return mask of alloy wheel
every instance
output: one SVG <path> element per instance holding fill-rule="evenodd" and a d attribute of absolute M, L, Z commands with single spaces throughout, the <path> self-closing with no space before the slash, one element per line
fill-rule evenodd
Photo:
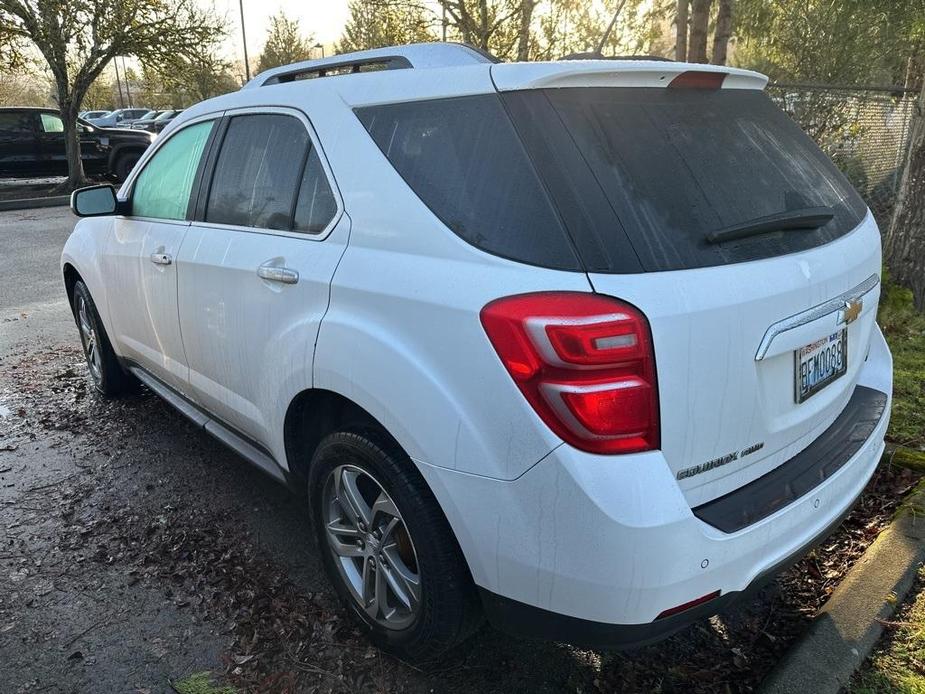
<path fill-rule="evenodd" d="M 381 626 L 395 630 L 404 629 L 414 623 L 421 606 L 421 582 L 416 551 L 403 519 L 396 505 L 380 483 L 367 470 L 347 464 L 334 467 L 326 480 L 322 498 L 322 516 L 328 548 L 332 552 L 336 567 L 353 598 L 370 619 Z"/>
<path fill-rule="evenodd" d="M 90 315 L 90 309 L 84 296 L 79 296 L 77 300 L 77 322 L 89 370 L 95 383 L 100 384 L 102 375 L 102 357 L 97 333 Z"/>

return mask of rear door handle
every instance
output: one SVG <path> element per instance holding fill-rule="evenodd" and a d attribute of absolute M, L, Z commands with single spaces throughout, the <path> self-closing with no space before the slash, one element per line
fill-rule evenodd
<path fill-rule="evenodd" d="M 287 284 L 296 284 L 299 280 L 299 275 L 298 271 L 288 268 L 269 265 L 260 265 L 257 270 L 258 276 L 268 281 L 277 282 Z"/>
<path fill-rule="evenodd" d="M 160 265 L 170 265 L 172 262 L 172 258 L 169 254 L 163 253 L 153 253 L 149 256 L 152 263 Z"/>

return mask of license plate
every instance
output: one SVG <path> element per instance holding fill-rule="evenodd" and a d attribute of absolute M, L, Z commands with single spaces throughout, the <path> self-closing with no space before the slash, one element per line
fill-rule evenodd
<path fill-rule="evenodd" d="M 795 401 L 801 403 L 847 372 L 847 329 L 843 328 L 837 332 L 794 351 L 795 373 Z"/>

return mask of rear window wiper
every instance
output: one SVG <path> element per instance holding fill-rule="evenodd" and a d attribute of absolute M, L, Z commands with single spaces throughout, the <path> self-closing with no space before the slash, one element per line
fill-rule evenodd
<path fill-rule="evenodd" d="M 713 244 L 740 239 L 771 232 L 794 230 L 811 230 L 816 229 L 831 221 L 835 213 L 831 207 L 820 206 L 790 210 L 761 217 L 745 222 L 725 227 L 707 234 L 706 241 Z"/>

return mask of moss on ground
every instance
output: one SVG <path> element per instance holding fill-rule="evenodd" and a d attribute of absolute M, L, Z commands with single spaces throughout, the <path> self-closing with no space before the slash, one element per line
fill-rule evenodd
<path fill-rule="evenodd" d="M 925 569 L 920 569 L 917 585 L 911 595 L 916 596 L 898 612 L 895 621 L 888 623 L 888 636 L 870 658 L 863 670 L 856 675 L 848 689 L 851 694 L 885 694 L 890 693 L 925 694 L 925 593 L 921 590 L 925 582 Z"/>
<path fill-rule="evenodd" d="M 925 471 L 925 377 L 925 315 L 916 311 L 913 305 L 911 292 L 892 283 L 885 276 L 878 318 L 880 324 L 892 352 L 894 361 L 894 397 L 888 438 L 894 445 L 908 448 L 900 461 L 893 457 L 895 462 Z"/>
<path fill-rule="evenodd" d="M 878 319 L 894 357 L 894 398 L 888 435 L 890 460 L 895 464 L 925 473 L 925 315 L 914 310 L 911 292 L 895 285 L 885 275 Z M 894 622 L 889 623 L 886 637 L 847 689 L 853 694 L 925 694 L 925 590 L 925 568 L 923 568 L 908 601 L 898 612 Z M 903 508 L 921 515 L 924 510 L 906 503 Z M 921 481 L 917 489 L 925 487 Z"/>
<path fill-rule="evenodd" d="M 210 672 L 206 671 L 204 672 L 196 673 L 177 681 L 171 683 L 172 689 L 178 694 L 237 694 L 237 690 L 229 686 L 221 686 L 214 683 Z"/>

